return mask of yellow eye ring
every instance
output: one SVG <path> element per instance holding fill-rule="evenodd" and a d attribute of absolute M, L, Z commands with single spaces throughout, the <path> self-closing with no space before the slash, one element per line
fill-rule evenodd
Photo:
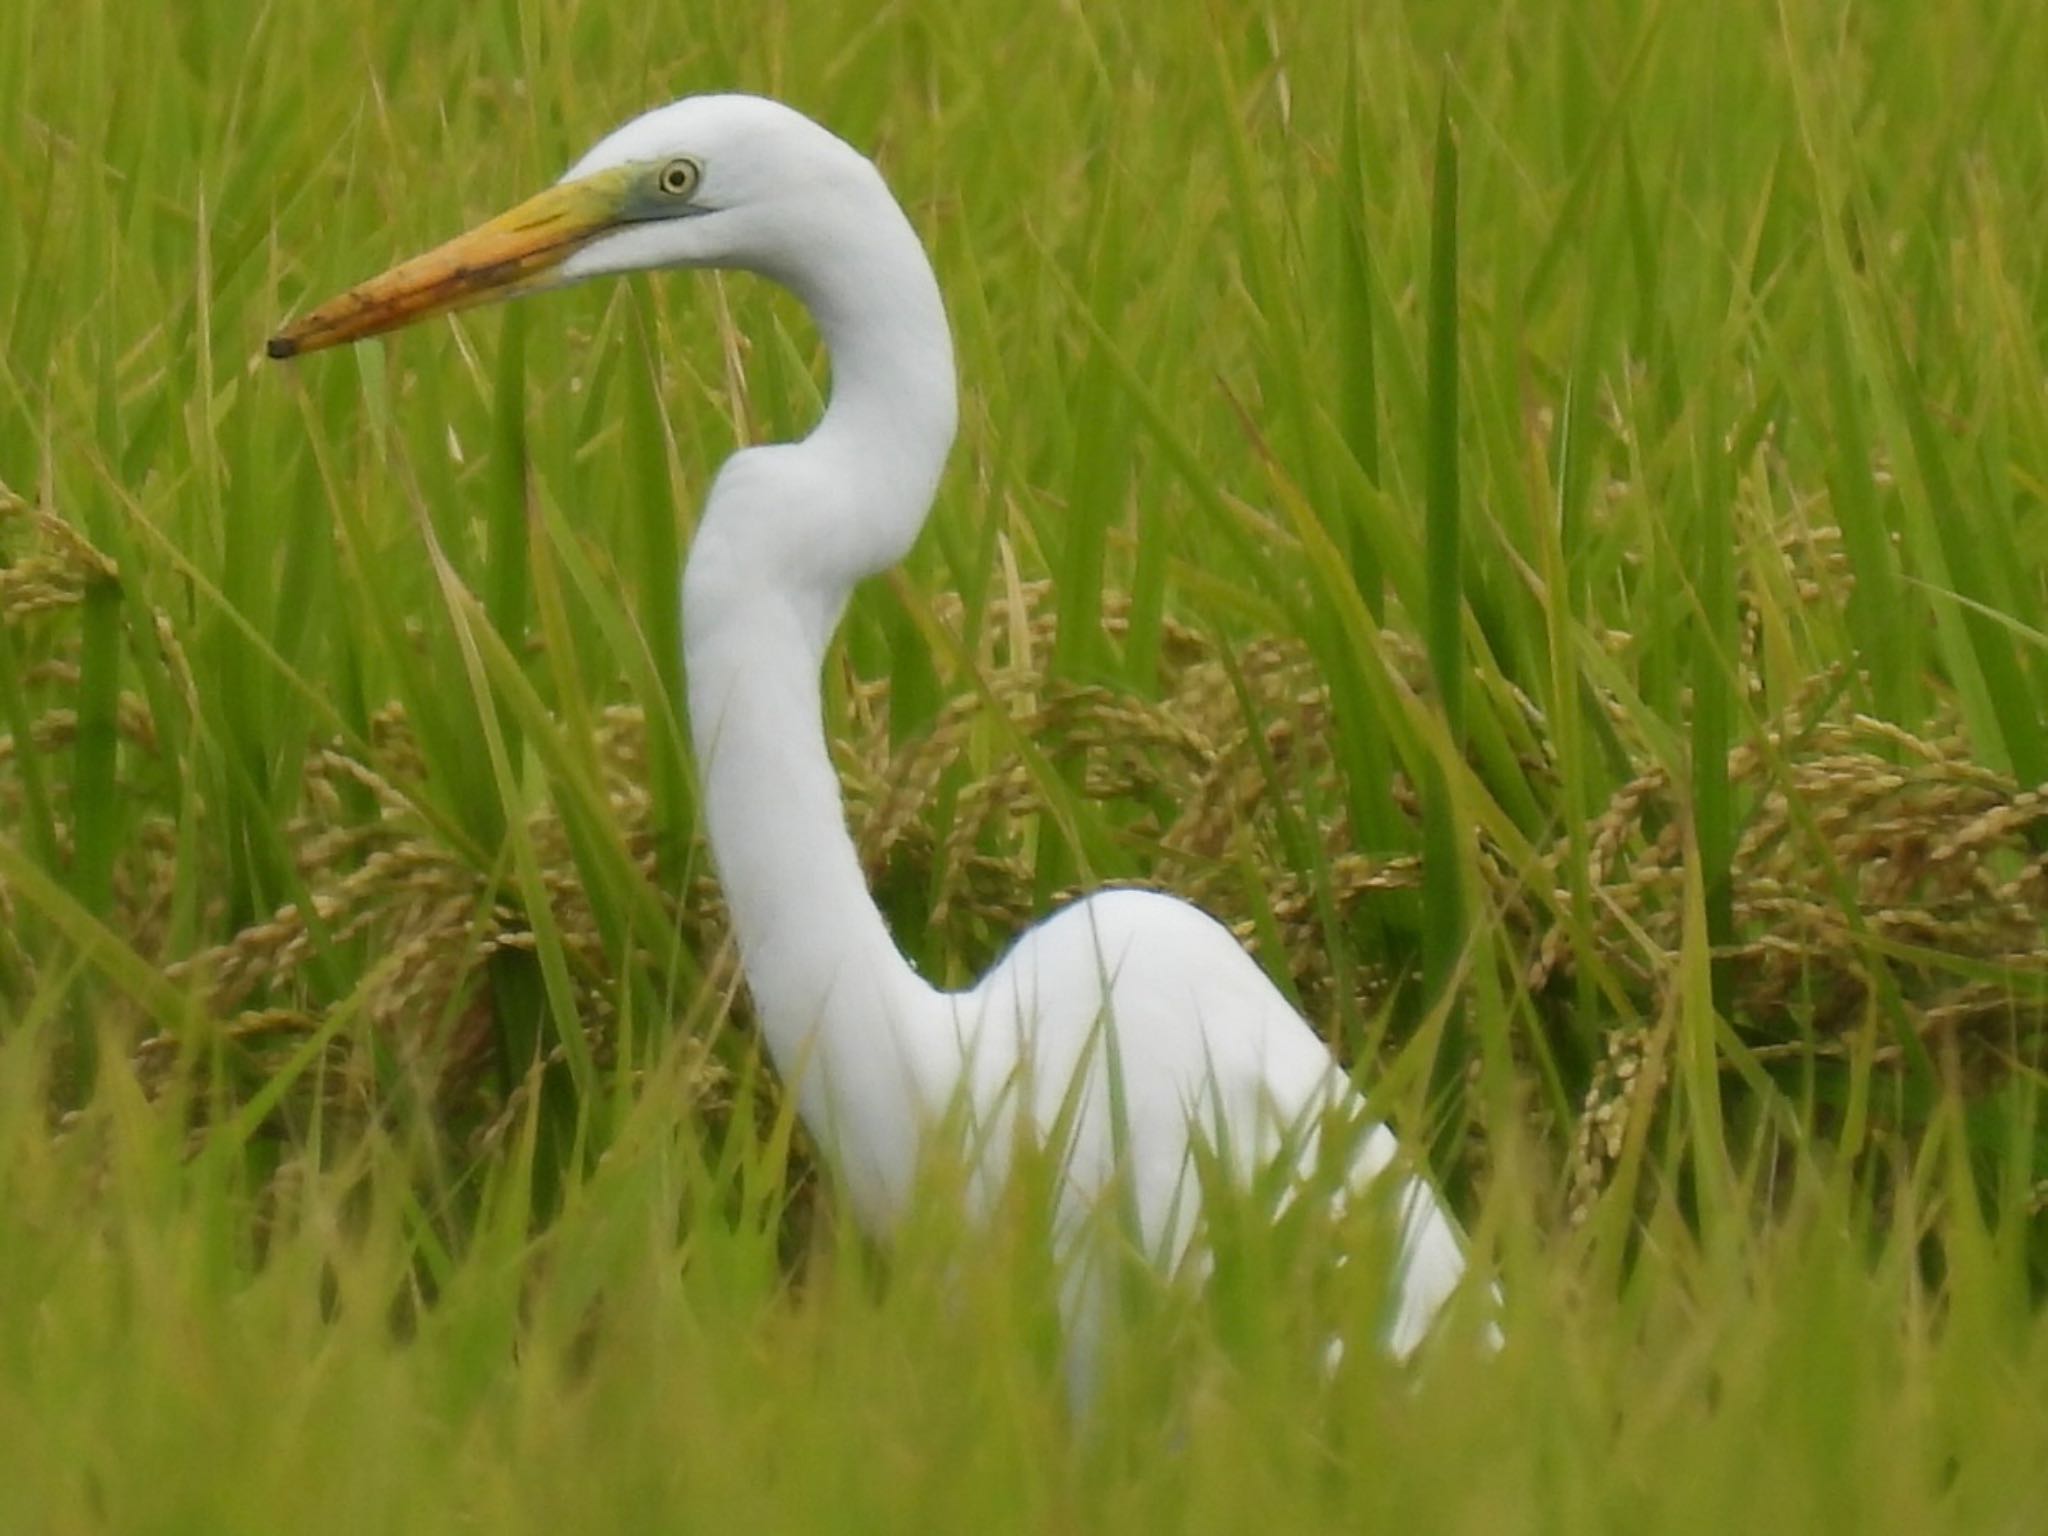
<path fill-rule="evenodd" d="M 662 166 L 656 177 L 657 188 L 665 195 L 676 198 L 684 198 L 694 192 L 701 178 L 701 166 L 694 160 L 685 157 L 672 160 Z"/>

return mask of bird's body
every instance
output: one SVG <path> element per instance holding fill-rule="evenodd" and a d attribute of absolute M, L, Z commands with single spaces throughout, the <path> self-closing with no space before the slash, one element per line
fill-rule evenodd
<path fill-rule="evenodd" d="M 966 1136 L 978 1190 L 999 1188 L 1016 1141 L 1059 1137 L 1060 1231 L 1078 1233 L 1105 1200 L 1126 1199 L 1147 1254 L 1175 1265 L 1198 1234 L 1198 1148 L 1222 1149 L 1240 1177 L 1277 1157 L 1311 1159 L 1327 1116 L 1362 1117 L 1359 1097 L 1325 1045 L 1221 924 L 1169 895 L 1110 890 L 1072 904 L 1028 931 L 973 990 L 946 994 L 925 982 L 898 951 L 864 882 L 824 735 L 820 680 L 827 649 L 854 585 L 900 560 L 923 527 L 954 432 L 957 399 L 950 336 L 935 277 L 909 222 L 868 159 L 792 110 L 755 97 L 693 97 L 638 118 L 599 144 L 557 187 L 477 231 L 325 305 L 271 345 L 276 356 L 365 335 L 476 297 L 651 266 L 725 266 L 755 271 L 789 287 L 814 315 L 832 360 L 831 397 L 823 419 L 803 441 L 741 451 L 717 475 L 689 554 L 683 592 L 688 703 L 706 830 L 767 1046 L 866 1227 L 885 1235 L 905 1208 L 934 1128 L 948 1124 Z M 1386 1342 L 1403 1353 L 1420 1338 L 1465 1268 L 1460 1239 L 1426 1182 L 1402 1172 L 1400 1241 Z M 1348 1164 L 1360 1188 L 1398 1157 L 1390 1132 L 1364 1127 Z"/>

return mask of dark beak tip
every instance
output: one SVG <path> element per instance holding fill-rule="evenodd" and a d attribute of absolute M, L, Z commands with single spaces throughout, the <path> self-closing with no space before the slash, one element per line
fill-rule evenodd
<path fill-rule="evenodd" d="M 271 360 L 282 360 L 292 358 L 299 352 L 299 344 L 289 336 L 280 334 L 269 338 L 266 347 L 266 354 Z"/>

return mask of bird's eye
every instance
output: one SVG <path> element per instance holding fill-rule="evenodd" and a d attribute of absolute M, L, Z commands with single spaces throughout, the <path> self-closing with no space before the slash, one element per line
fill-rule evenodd
<path fill-rule="evenodd" d="M 656 179 L 659 190 L 666 195 L 675 198 L 685 198 L 695 191 L 701 177 L 701 168 L 697 161 L 687 158 L 678 158 L 668 162 L 661 167 Z"/>

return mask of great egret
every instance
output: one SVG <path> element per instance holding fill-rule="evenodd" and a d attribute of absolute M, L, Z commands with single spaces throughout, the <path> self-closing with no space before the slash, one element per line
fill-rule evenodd
<path fill-rule="evenodd" d="M 909 1200 L 924 1138 L 965 1110 L 984 1191 L 1001 1179 L 1016 1133 L 1061 1136 L 1060 1230 L 1071 1238 L 1105 1202 L 1118 1201 L 1151 1256 L 1171 1266 L 1197 1237 L 1200 1148 L 1220 1149 L 1239 1178 L 1282 1156 L 1308 1165 L 1327 1115 L 1349 1115 L 1359 1134 L 1344 1153 L 1348 1186 L 1360 1190 L 1397 1161 L 1396 1139 L 1374 1123 L 1331 1053 L 1222 925 L 1169 895 L 1109 889 L 1072 904 L 1026 932 L 977 987 L 951 995 L 927 984 L 897 950 L 863 879 L 822 728 L 820 677 L 827 646 L 855 584 L 903 558 L 925 522 L 956 427 L 956 384 L 949 328 L 935 276 L 909 221 L 868 158 L 794 110 L 760 97 L 709 94 L 655 109 L 608 135 L 555 185 L 496 218 L 321 305 L 268 343 L 276 359 L 370 336 L 443 311 L 607 274 L 672 267 L 744 269 L 784 285 L 809 308 L 831 356 L 830 404 L 807 438 L 736 452 L 714 479 L 683 578 L 689 713 L 707 833 L 767 1046 L 868 1231 L 886 1234 Z M 1419 1342 L 1465 1269 L 1461 1238 L 1426 1181 L 1395 1173 L 1400 1229 L 1383 1340 L 1403 1356 Z M 1092 1333 L 1086 1284 L 1068 1291 L 1070 1330 Z"/>

